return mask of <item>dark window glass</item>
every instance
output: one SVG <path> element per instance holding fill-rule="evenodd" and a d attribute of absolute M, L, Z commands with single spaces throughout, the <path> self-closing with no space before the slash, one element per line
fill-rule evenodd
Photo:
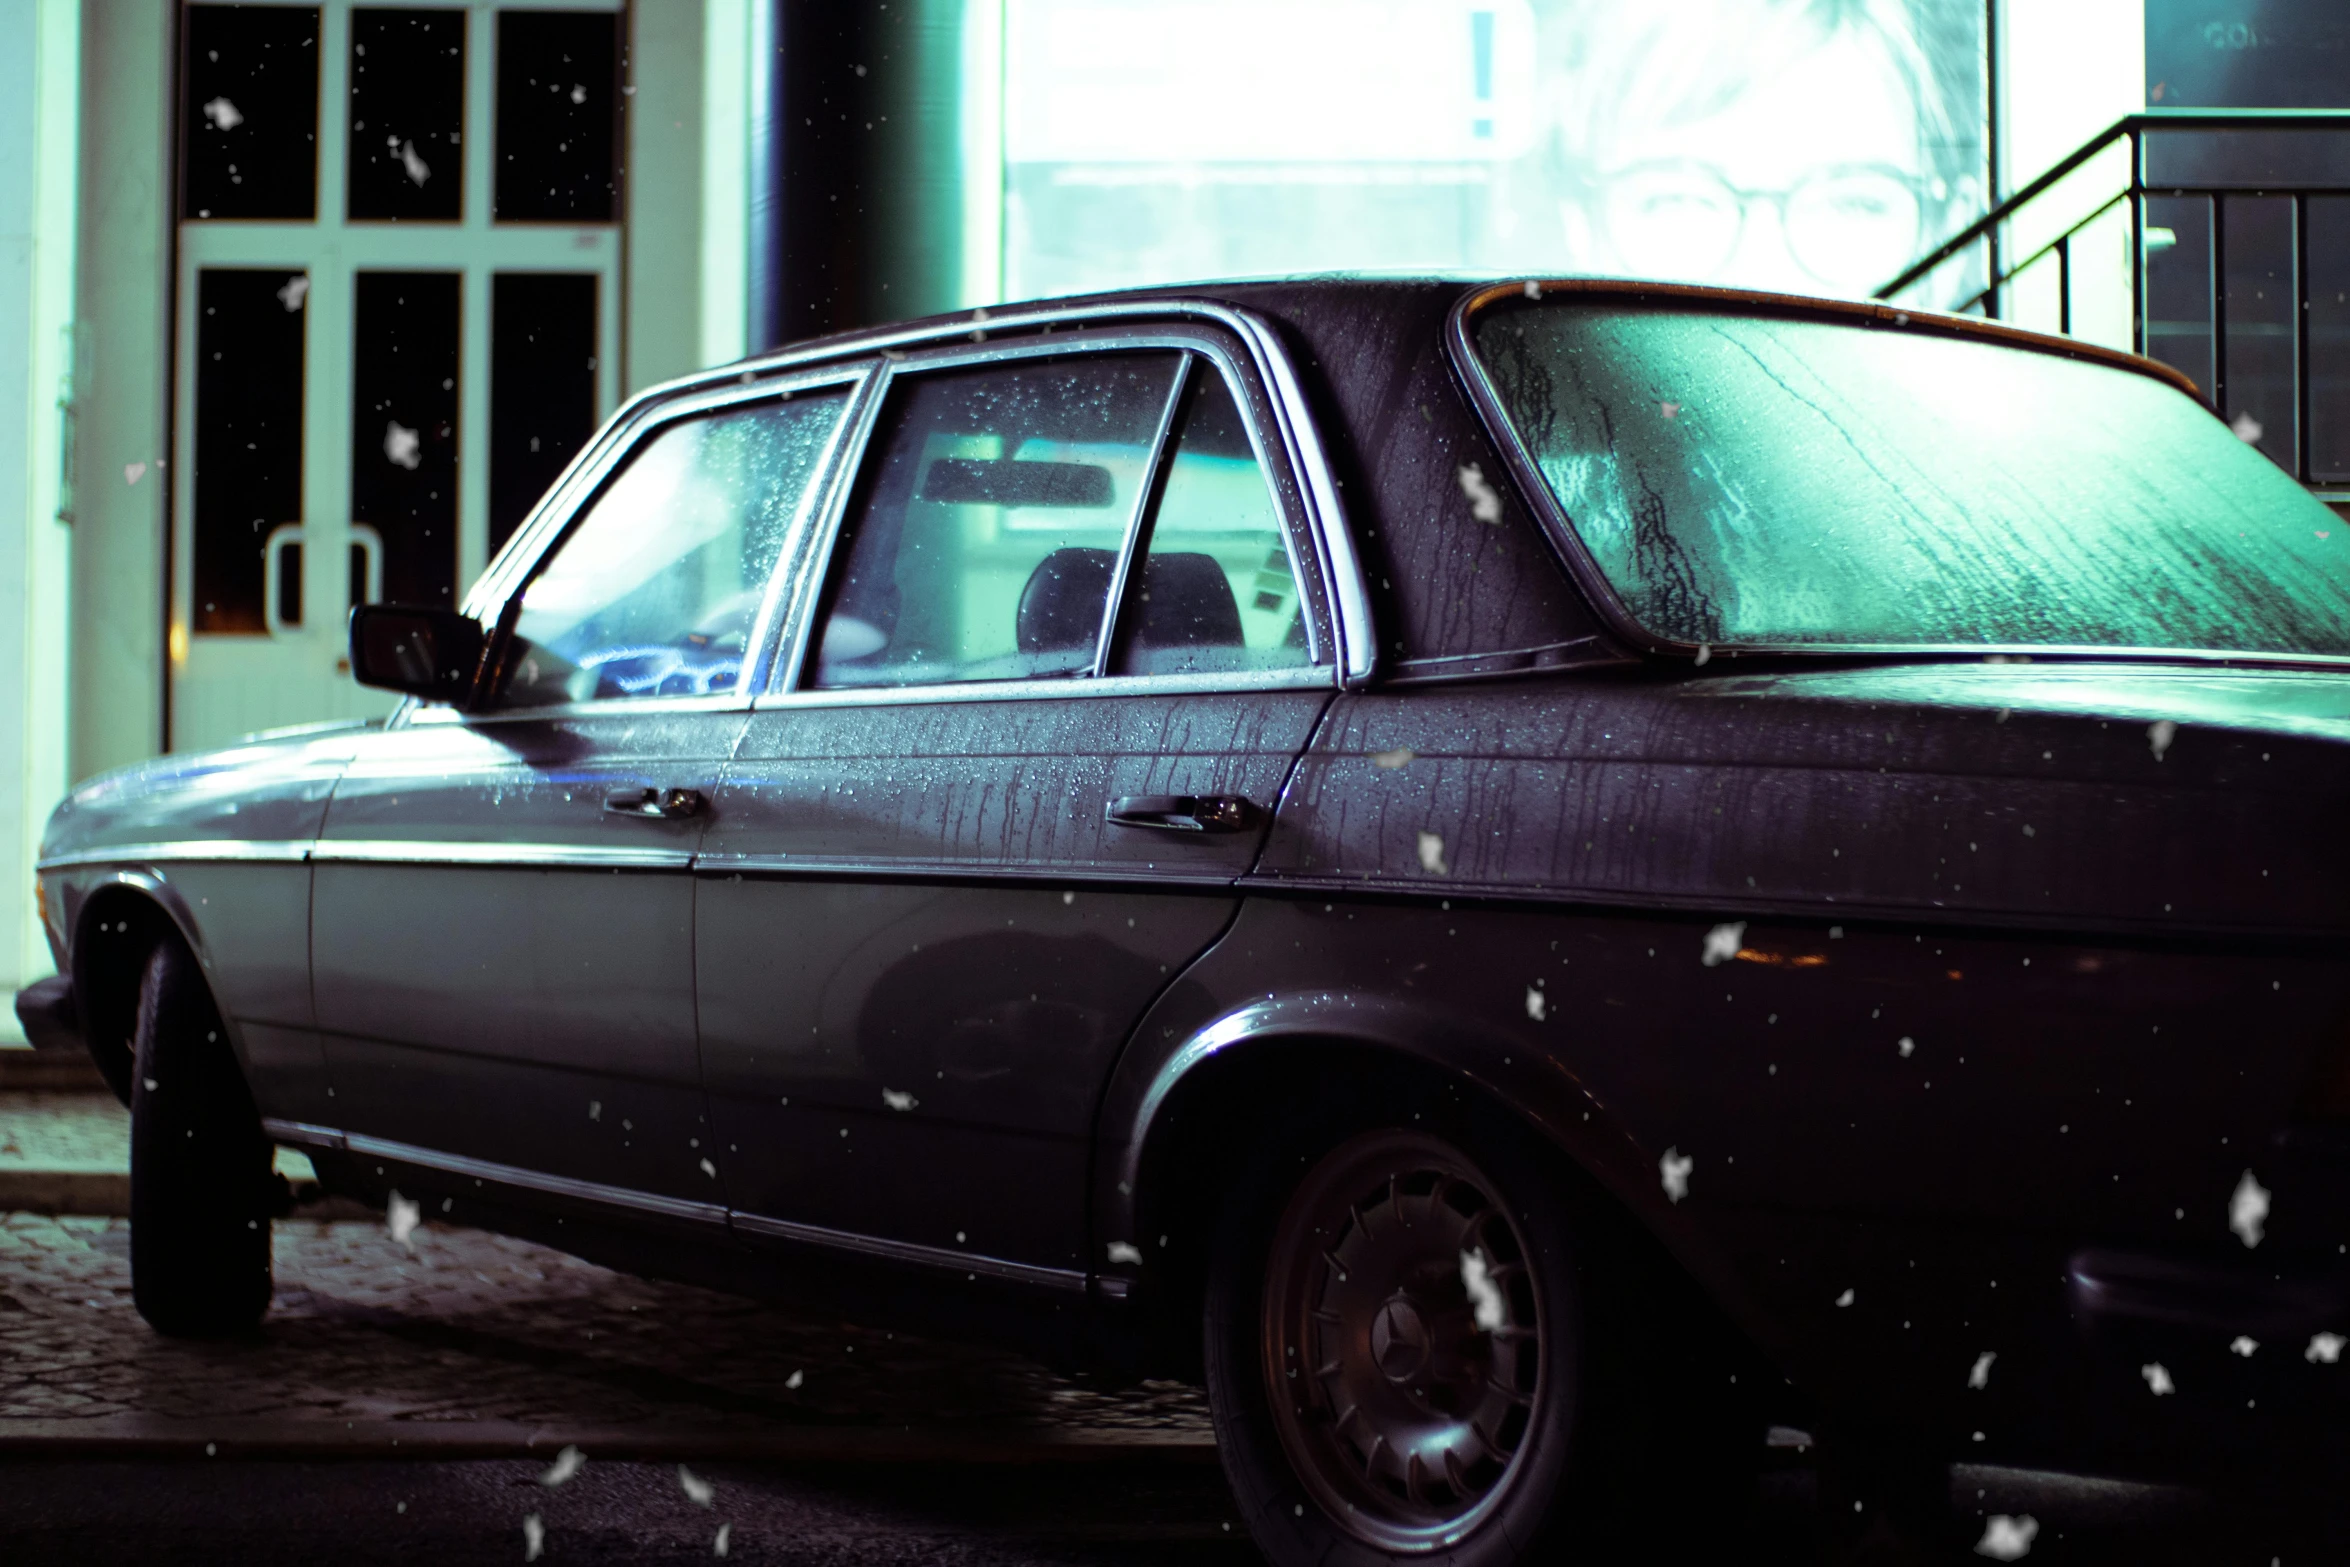
<path fill-rule="evenodd" d="M 594 430 L 596 401 L 597 281 L 594 275 L 499 273 L 493 279 L 490 408 L 489 541 L 492 554 L 501 547 Z"/>
<path fill-rule="evenodd" d="M 2297 368 L 2298 345 L 2295 213 L 2293 198 L 2231 195 L 2221 199 L 2225 304 L 2225 365 L 2223 413 L 2241 433 L 2289 473 L 2299 471 Z"/>
<path fill-rule="evenodd" d="M 1310 661 L 1302 606 L 1277 505 L 1230 387 L 1218 371 L 1203 362 L 1196 365 L 1152 521 L 1140 578 L 1131 583 L 1116 673 L 1162 673 L 1267 669 L 1302 665 Z"/>
<path fill-rule="evenodd" d="M 277 270 L 205 269 L 198 274 L 196 296 L 193 510 L 193 630 L 202 633 L 259 633 L 265 629 L 263 551 L 275 529 L 298 524 L 302 515 L 303 425 L 306 274 Z M 297 547 L 283 553 L 299 580 Z"/>
<path fill-rule="evenodd" d="M 524 591 L 502 706 L 533 706 L 585 701 L 716 694 L 738 689 L 763 635 L 769 582 L 789 540 L 806 525 L 819 494 L 818 477 L 849 398 L 834 390 L 671 423 L 644 440 L 576 522 Z"/>
<path fill-rule="evenodd" d="M 355 280 L 352 494 L 351 515 L 356 537 L 379 551 L 381 588 L 386 602 L 449 606 L 454 603 L 456 582 L 458 372 L 460 336 L 460 278 L 450 273 L 359 272 Z"/>
<path fill-rule="evenodd" d="M 2215 385 L 2212 198 L 2201 195 L 2146 198 L 2146 293 L 2148 353 L 2192 378 L 2208 402 Z"/>
<path fill-rule="evenodd" d="M 2350 537 L 2329 510 L 2189 395 L 2134 370 L 1971 339 L 1812 321 L 1562 303 L 1495 310 L 1476 326 L 1478 353 L 1577 537 L 1640 625 L 1679 642 L 1811 646 L 2040 646 L 2350 654 Z"/>
<path fill-rule="evenodd" d="M 618 17 L 612 12 L 502 11 L 498 19 L 496 186 L 494 216 L 501 221 L 608 222 L 617 212 L 615 152 L 618 90 Z"/>
<path fill-rule="evenodd" d="M 895 390 L 874 442 L 818 641 L 814 684 L 822 688 L 1090 675 L 1097 658 L 1111 578 L 1140 504 L 1148 460 L 1182 367 L 1182 355 L 1158 352 L 1092 355 L 949 372 L 912 379 Z"/>
<path fill-rule="evenodd" d="M 2311 272 L 2307 283 L 2310 392 L 2310 480 L 2336 484 L 2350 481 L 2350 196 L 2311 196 L 2307 204 L 2309 232 L 2304 250 Z"/>
<path fill-rule="evenodd" d="M 464 114 L 466 16 L 463 11 L 363 9 L 351 13 L 350 120 L 347 209 L 350 219 L 458 220 L 463 214 L 462 137 Z"/>
<path fill-rule="evenodd" d="M 319 12 L 314 8 L 198 4 L 186 9 L 182 118 L 183 169 L 182 216 L 198 218 L 313 218 L 315 211 Z"/>

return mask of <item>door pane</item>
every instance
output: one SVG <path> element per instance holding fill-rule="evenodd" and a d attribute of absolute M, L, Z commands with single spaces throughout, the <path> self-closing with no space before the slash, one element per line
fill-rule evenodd
<path fill-rule="evenodd" d="M 2310 271 L 2306 289 L 2309 349 L 2310 481 L 2328 483 L 2350 482 L 2350 196 L 2310 196 L 2306 205 L 2309 230 L 2304 249 Z"/>
<path fill-rule="evenodd" d="M 1193 378 L 1167 478 L 1154 514 L 1144 570 L 1132 588 L 1117 668 L 1122 674 L 1294 668 L 1309 662 L 1306 626 L 1285 532 L 1274 498 L 1237 405 L 1222 374 L 1203 364 Z"/>
<path fill-rule="evenodd" d="M 2208 403 L 2213 399 L 2216 369 L 2213 344 L 2212 198 L 2196 196 L 2146 198 L 2146 353 L 2191 377 Z"/>
<path fill-rule="evenodd" d="M 592 274 L 499 273 L 493 279 L 490 408 L 489 540 L 491 553 L 499 550 L 592 433 L 596 423 L 597 278 Z"/>
<path fill-rule="evenodd" d="M 593 700 L 702 695 L 738 689 L 761 632 L 760 611 L 782 548 L 812 507 L 825 453 L 847 403 L 846 391 L 789 400 L 669 426 L 642 445 L 526 588 L 501 706 L 522 707 Z"/>
<path fill-rule="evenodd" d="M 465 16 L 463 11 L 360 9 L 352 11 L 349 109 L 348 215 L 352 220 L 397 219 L 457 220 L 462 216 Z"/>
<path fill-rule="evenodd" d="M 502 11 L 498 18 L 496 191 L 495 216 L 498 221 L 607 222 L 615 219 L 618 19 L 615 12 Z"/>
<path fill-rule="evenodd" d="M 457 572 L 457 438 L 460 302 L 460 276 L 453 273 L 360 272 L 355 278 L 352 493 L 351 517 L 355 528 L 371 529 L 380 542 L 383 595 L 390 602 L 453 606 Z"/>
<path fill-rule="evenodd" d="M 282 270 L 204 269 L 197 276 L 193 502 L 193 630 L 202 633 L 258 633 L 264 630 L 264 549 L 272 530 L 302 517 L 304 351 L 307 277 Z"/>
<path fill-rule="evenodd" d="M 914 378 L 892 395 L 866 474 L 819 640 L 814 684 L 820 688 L 1030 678 L 1091 673 L 1113 570 L 1138 504 L 1149 456 L 1183 362 L 1181 354 L 1095 354 Z"/>
<path fill-rule="evenodd" d="M 2299 472 L 2296 216 L 2292 197 L 2230 196 L 2222 199 L 2225 319 L 2224 403 L 2220 412 L 2287 473 Z"/>
<path fill-rule="evenodd" d="M 188 6 L 181 136 L 183 152 L 182 216 L 197 218 L 311 218 L 315 210 L 319 13 L 315 8 L 199 4 Z"/>

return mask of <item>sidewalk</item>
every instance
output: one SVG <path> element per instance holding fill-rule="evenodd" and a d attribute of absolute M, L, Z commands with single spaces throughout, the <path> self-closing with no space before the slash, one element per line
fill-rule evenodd
<path fill-rule="evenodd" d="M 0 1453 L 486 1456 L 546 1452 L 571 1442 L 590 1452 L 644 1457 L 1067 1460 L 1153 1453 L 1207 1458 L 1213 1446 L 1201 1395 L 1176 1383 L 1100 1390 L 1005 1353 L 921 1341 L 837 1321 L 809 1319 L 715 1292 L 621 1275 L 542 1246 L 428 1223 L 403 1247 L 377 1218 L 299 1217 L 275 1225 L 276 1304 L 251 1340 L 194 1344 L 155 1336 L 131 1308 L 127 1224 L 127 1116 L 107 1093 L 0 1090 L 0 1209 L 45 1194 L 49 1211 L 0 1212 Z"/>

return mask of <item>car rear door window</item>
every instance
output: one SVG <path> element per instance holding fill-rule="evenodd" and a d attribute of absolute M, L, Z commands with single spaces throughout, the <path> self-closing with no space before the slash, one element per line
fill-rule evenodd
<path fill-rule="evenodd" d="M 1184 365 L 1182 353 L 1157 351 L 1031 360 L 910 377 L 892 393 L 853 512 L 816 646 L 812 684 L 821 689 L 1086 675 L 1095 668 L 1110 589 Z"/>
<path fill-rule="evenodd" d="M 643 442 L 525 588 L 499 706 L 521 708 L 590 701 L 724 694 L 738 690 L 764 636 L 768 585 L 787 540 L 803 525 L 815 501 L 824 457 L 849 401 L 844 389 L 671 423 Z"/>
<path fill-rule="evenodd" d="M 1141 572 L 1130 582 L 1116 673 L 1142 674 L 1274 669 L 1306 665 L 1311 660 L 1303 608 L 1288 541 L 1269 481 L 1226 379 L 1203 361 L 1193 367 L 1164 481 L 1152 517 Z"/>

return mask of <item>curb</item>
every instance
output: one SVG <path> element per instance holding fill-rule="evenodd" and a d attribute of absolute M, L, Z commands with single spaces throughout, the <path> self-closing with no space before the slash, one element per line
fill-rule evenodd
<path fill-rule="evenodd" d="M 0 1212 L 17 1211 L 48 1215 L 128 1216 L 131 1182 L 127 1170 L 67 1170 L 28 1168 L 0 1168 Z"/>
<path fill-rule="evenodd" d="M 564 1446 L 576 1446 L 590 1458 L 643 1461 L 758 1461 L 797 1464 L 850 1463 L 1065 1465 L 1072 1464 L 1213 1463 L 1216 1449 L 1211 1435 L 1192 1432 L 953 1431 L 867 1428 L 777 1427 L 740 1431 L 665 1431 L 630 1428 L 535 1426 L 506 1422 L 302 1422 L 268 1418 L 176 1419 L 133 1415 L 82 1419 L 0 1419 L 0 1457 L 61 1459 L 222 1458 L 228 1459 L 370 1460 L 549 1459 Z"/>

